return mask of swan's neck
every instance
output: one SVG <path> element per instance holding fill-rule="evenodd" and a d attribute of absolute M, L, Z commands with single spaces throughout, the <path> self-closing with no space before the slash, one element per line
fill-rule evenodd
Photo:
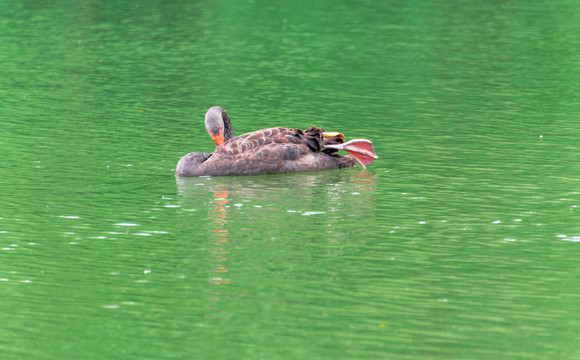
<path fill-rule="evenodd" d="M 229 116 L 224 112 L 222 119 L 224 124 L 223 133 L 224 140 L 227 141 L 234 137 L 233 130 Z"/>

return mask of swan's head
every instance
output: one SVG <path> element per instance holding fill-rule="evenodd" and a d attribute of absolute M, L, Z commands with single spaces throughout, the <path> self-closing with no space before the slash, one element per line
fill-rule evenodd
<path fill-rule="evenodd" d="M 226 111 L 222 108 L 218 106 L 214 106 L 208 110 L 205 116 L 205 123 L 206 129 L 209 134 L 217 145 L 225 149 L 225 142 L 233 137 L 233 133 L 231 125 L 230 119 Z"/>

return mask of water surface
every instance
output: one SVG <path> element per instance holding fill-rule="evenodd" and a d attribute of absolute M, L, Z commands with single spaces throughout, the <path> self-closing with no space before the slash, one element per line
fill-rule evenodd
<path fill-rule="evenodd" d="M 513 1 L 500 4 L 465 1 L 436 4 L 357 1 L 268 3 L 264 1 L 101 3 L 76 1 L 0 3 L 0 58 L 3 68 L 0 86 L 0 154 L 0 350 L 3 359 L 155 359 L 188 358 L 213 359 L 580 359 L 579 275 L 580 199 L 578 71 L 580 8 L 569 0 L 544 3 Z M 203 114 L 214 104 L 227 108 L 237 134 L 271 126 L 306 127 L 314 125 L 355 138 L 371 138 L 380 158 L 367 168 L 271 176 L 176 179 L 173 174 L 178 158 L 191 151 L 212 151 L 212 144 L 203 127 Z"/>

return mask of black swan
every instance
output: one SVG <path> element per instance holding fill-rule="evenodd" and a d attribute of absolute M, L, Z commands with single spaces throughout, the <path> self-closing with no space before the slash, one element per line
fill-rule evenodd
<path fill-rule="evenodd" d="M 312 127 L 305 131 L 280 127 L 259 130 L 234 137 L 230 119 L 226 111 L 218 105 L 209 109 L 205 116 L 205 125 L 208 132 L 216 144 L 215 152 L 211 153 L 190 153 L 182 157 L 178 163 L 176 169 L 176 176 L 221 176 L 275 174 L 334 169 L 353 167 L 357 161 L 365 167 L 377 158 L 370 140 L 356 139 L 345 143 L 343 133 L 327 132 L 320 128 Z M 346 150 L 350 155 L 342 156 L 334 154 L 340 150 Z"/>

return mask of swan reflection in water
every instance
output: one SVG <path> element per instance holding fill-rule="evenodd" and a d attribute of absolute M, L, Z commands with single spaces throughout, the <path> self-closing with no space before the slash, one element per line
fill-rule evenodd
<path fill-rule="evenodd" d="M 228 259 L 238 251 L 246 251 L 250 248 L 263 246 L 265 242 L 280 242 L 274 246 L 284 247 L 286 242 L 315 241 L 333 242 L 350 241 L 344 231 L 355 231 L 356 226 L 345 227 L 344 222 L 372 221 L 375 216 L 375 193 L 378 177 L 368 170 L 349 169 L 340 171 L 325 171 L 304 173 L 242 177 L 176 177 L 179 204 L 178 217 L 180 227 L 191 235 L 191 248 L 205 252 L 208 269 L 208 284 L 219 287 L 209 291 L 212 319 L 225 319 L 228 315 L 215 309 L 219 301 L 228 301 L 231 290 L 228 285 L 235 281 L 230 272 L 232 265 L 228 265 Z M 311 229 L 317 238 L 305 240 L 302 236 L 306 229 Z M 244 257 L 246 253 L 237 255 Z"/>
<path fill-rule="evenodd" d="M 231 283 L 227 278 L 223 277 L 228 271 L 226 267 L 227 256 L 230 252 L 226 249 L 228 241 L 228 231 L 226 227 L 227 221 L 227 204 L 229 203 L 227 190 L 223 190 L 214 193 L 215 200 L 213 209 L 214 237 L 213 245 L 217 247 L 213 252 L 215 260 L 217 264 L 216 268 L 211 270 L 212 274 L 211 283 L 218 285 Z"/>
<path fill-rule="evenodd" d="M 248 205 L 284 211 L 290 210 L 303 211 L 312 211 L 316 209 L 323 211 L 341 210 L 345 212 L 358 211 L 360 207 L 367 209 L 374 203 L 373 198 L 378 178 L 375 174 L 367 170 L 346 169 L 339 171 L 325 171 L 276 175 L 270 175 L 243 177 L 176 177 L 176 181 L 181 208 L 185 211 L 200 211 L 209 204 L 214 202 L 215 194 L 221 194 L 225 191 L 228 196 L 220 199 L 228 199 L 227 203 L 223 204 L 226 209 Z M 343 206 L 354 206 L 354 208 L 339 208 Z"/>

